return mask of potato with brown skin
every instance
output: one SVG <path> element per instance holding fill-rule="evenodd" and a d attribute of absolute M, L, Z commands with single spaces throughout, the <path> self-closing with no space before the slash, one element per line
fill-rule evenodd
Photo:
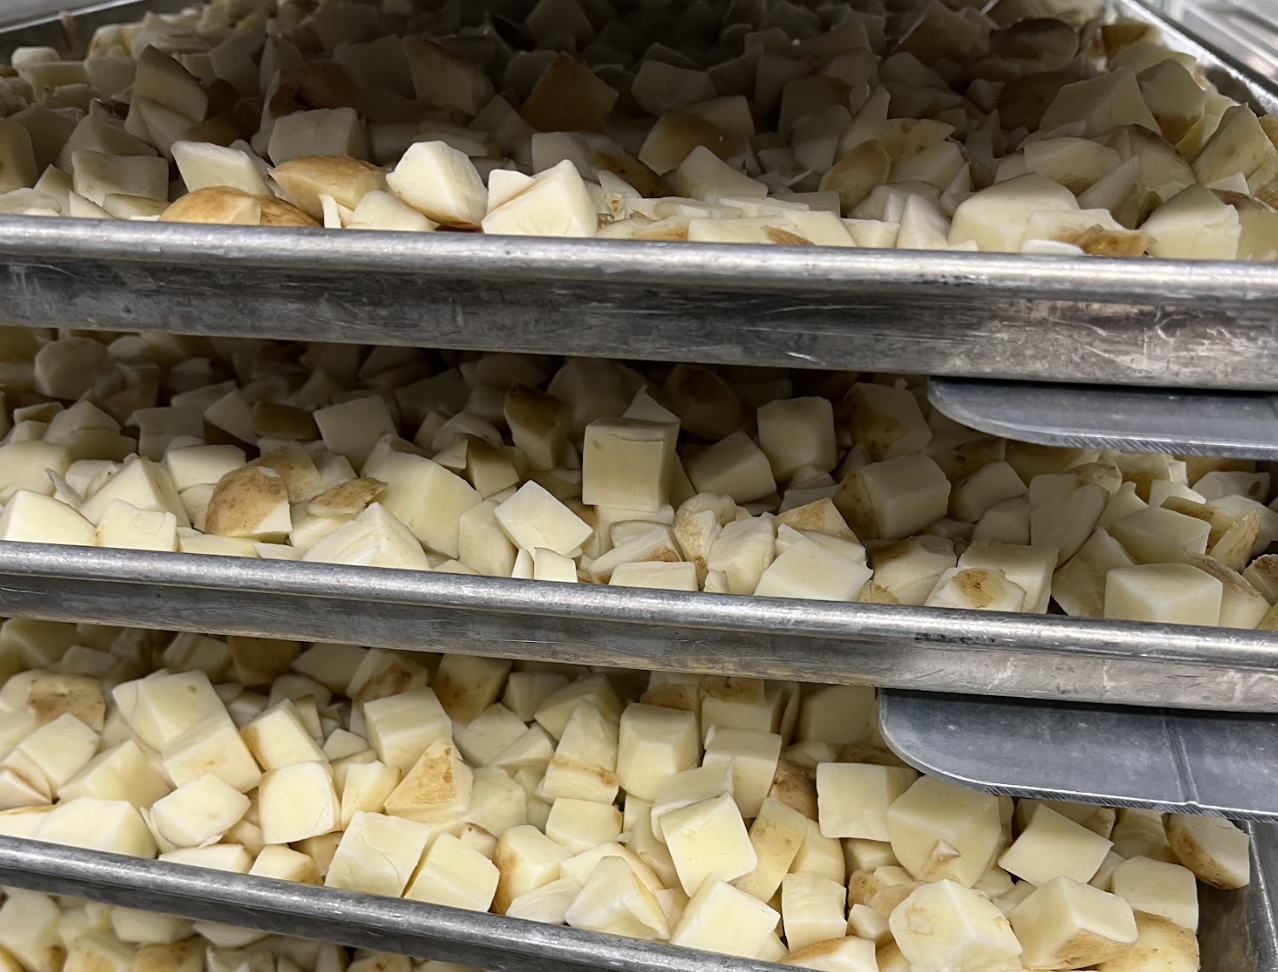
<path fill-rule="evenodd" d="M 825 191 L 835 191 L 839 196 L 841 212 L 845 216 L 850 216 L 853 209 L 870 194 L 873 189 L 887 181 L 891 170 L 892 157 L 883 143 L 877 140 L 869 140 L 858 145 L 836 162 L 820 181 L 820 190 Z"/>
<path fill-rule="evenodd" d="M 277 471 L 261 467 L 245 467 L 225 475 L 219 482 L 210 501 L 206 521 L 206 532 L 215 536 L 257 538 L 287 534 L 291 526 L 289 511 L 289 497 L 285 481 Z"/>
<path fill-rule="evenodd" d="M 323 209 L 319 198 L 321 194 L 332 196 L 338 204 L 352 210 L 367 193 L 386 189 L 385 170 L 370 163 L 342 156 L 304 156 L 291 159 L 274 168 L 270 174 L 297 207 L 316 220 L 323 219 Z"/>
<path fill-rule="evenodd" d="M 315 516 L 334 518 L 343 518 L 356 516 L 385 489 L 386 484 L 380 480 L 365 477 L 353 480 L 337 485 L 313 498 L 307 506 L 307 512 Z"/>
<path fill-rule="evenodd" d="M 1168 814 L 1164 822 L 1168 840 L 1178 860 L 1192 871 L 1199 880 L 1213 887 L 1227 890 L 1245 887 L 1250 881 L 1249 842 L 1248 835 L 1229 821 L 1221 818 Z"/>
<path fill-rule="evenodd" d="M 1137 911 L 1135 915 L 1138 932 L 1138 940 L 1119 956 L 1100 963 L 1096 966 L 1097 972 L 1198 972 L 1200 965 L 1199 943 L 1194 933 L 1163 917 Z"/>
<path fill-rule="evenodd" d="M 160 222 L 241 225 L 261 225 L 264 208 L 260 199 L 242 191 L 225 187 L 211 187 L 190 192 L 170 205 L 160 216 Z"/>

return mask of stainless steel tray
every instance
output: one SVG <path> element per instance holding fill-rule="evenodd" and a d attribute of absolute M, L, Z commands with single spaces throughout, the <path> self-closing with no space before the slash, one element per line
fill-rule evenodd
<path fill-rule="evenodd" d="M 613 969 L 636 972 L 775 972 L 782 968 L 771 963 L 738 959 L 706 952 L 370 894 L 342 891 L 0 836 L 0 885 L 15 886 L 276 933 L 459 963 L 502 972 L 553 972 Z M 1240 895 L 1222 906 L 1222 920 L 1244 920 L 1249 896 Z M 1252 972 L 1252 966 L 1236 966 L 1238 972 Z"/>
<path fill-rule="evenodd" d="M 67 221 L 8 217 L 0 246 L 0 302 L 10 323 L 213 334 L 728 363 L 1204 388 L 1278 388 L 1278 266 L 857 250 L 494 237 L 441 233 L 420 235 Z M 1270 86 L 1134 0 L 1119 0 L 1117 11 L 1160 21 L 1168 41 L 1197 55 L 1221 89 L 1266 111 L 1278 107 Z M 64 28 L 57 17 L 0 37 L 0 44 L 57 42 Z M 135 17 L 146 4 L 115 5 L 81 19 Z"/>
<path fill-rule="evenodd" d="M 886 691 L 880 695 L 880 721 L 884 739 L 900 757 L 926 773 L 960 784 L 1011 795 L 1153 809 L 1165 812 L 1200 813 L 1278 822 L 1278 718 L 1265 715 L 1120 708 L 1070 703 L 978 698 Z"/>
<path fill-rule="evenodd" d="M 1278 711 L 1278 633 L 846 603 L 784 600 L 556 584 L 357 567 L 27 544 L 0 544 L 0 616 L 21 616 L 263 636 L 623 667 L 863 684 L 930 691 L 1241 711 Z"/>
<path fill-rule="evenodd" d="M 0 883 L 268 931 L 462 963 L 503 972 L 560 972 L 564 970 L 610 969 L 622 972 L 764 972 L 781 968 L 771 964 L 403 900 L 296 884 L 8 838 L 0 838 Z M 1200 887 L 1200 936 L 1203 972 L 1272 972 L 1278 968 L 1278 931 L 1275 926 L 1274 888 L 1278 886 L 1278 831 L 1271 825 L 1252 825 L 1252 883 L 1243 891 L 1224 892 Z"/>
<path fill-rule="evenodd" d="M 989 434 L 1056 447 L 1108 449 L 1273 460 L 1278 459 L 1278 397 L 1263 393 L 1187 391 L 1130 387 L 1102 387 L 946 378 L 931 380 L 928 389 L 929 400 L 935 408 L 955 421 Z"/>

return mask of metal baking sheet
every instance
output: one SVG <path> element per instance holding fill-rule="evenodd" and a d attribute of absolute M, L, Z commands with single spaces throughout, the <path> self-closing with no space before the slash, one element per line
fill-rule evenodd
<path fill-rule="evenodd" d="M 0 885 L 14 886 L 270 932 L 459 963 L 500 972 L 552 972 L 614 969 L 626 972 L 778 972 L 781 966 L 700 951 L 401 899 L 281 881 L 0 836 Z M 1226 905 L 1230 912 L 1247 906 L 1241 895 Z"/>
<path fill-rule="evenodd" d="M 985 433 L 1049 446 L 1105 449 L 1272 460 L 1278 459 L 1278 396 L 1260 393 L 1188 391 L 1111 386 L 1105 387 L 945 378 L 929 381 L 928 398 L 934 407 L 953 420 Z"/>
<path fill-rule="evenodd" d="M 251 635 L 632 668 L 860 684 L 940 692 L 1278 713 L 1278 633 L 879 605 L 789 600 L 534 582 L 346 566 L 107 549 L 0 543 L 0 615 Z"/>
<path fill-rule="evenodd" d="M 1145 808 L 1168 812 L 1215 814 L 1238 819 L 1278 821 L 1278 718 L 1269 715 L 1138 709 L 1066 703 L 936 695 L 913 692 L 884 691 L 879 698 L 883 738 L 899 756 L 924 772 L 959 784 L 1010 795 Z"/>
<path fill-rule="evenodd" d="M 132 858 L 0 836 L 0 884 L 80 897 L 180 916 L 466 964 L 502 972 L 551 972 L 610 969 L 619 972 L 766 972 L 783 967 L 687 949 L 402 900 Z M 1272 825 L 1249 824 L 1252 840 L 1252 882 L 1245 890 L 1227 892 L 1200 887 L 1200 939 L 1203 972 L 1273 972 L 1278 966 L 1274 889 L 1278 884 L 1278 833 Z"/>
<path fill-rule="evenodd" d="M 1181 387 L 1278 389 L 1278 265 L 1026 257 L 1012 255 L 496 237 L 451 233 L 399 234 L 96 222 L 7 217 L 0 247 L 0 302 L 10 323 L 534 352 L 689 361 Z M 1265 111 L 1278 105 L 1267 84 L 1162 20 L 1168 41 L 1196 54 L 1221 88 Z M 25 27 L 23 43 L 60 37 L 62 22 Z M 1118 11 L 1158 19 L 1146 6 L 1123 0 Z M 134 4 L 111 7 L 113 20 L 145 8 Z"/>

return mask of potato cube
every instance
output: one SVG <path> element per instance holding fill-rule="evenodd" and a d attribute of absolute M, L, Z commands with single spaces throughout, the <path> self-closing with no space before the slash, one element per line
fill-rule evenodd
<path fill-rule="evenodd" d="M 1104 598 L 1108 571 L 1117 568 L 1134 566 L 1134 562 L 1123 546 L 1104 529 L 1097 529 L 1070 560 L 1056 570 L 1052 580 L 1052 596 L 1068 615 L 1076 617 L 1102 617 L 1104 613 Z"/>
<path fill-rule="evenodd" d="M 1126 900 L 1135 911 L 1158 915 L 1192 931 L 1198 927 L 1198 901 L 1196 880 L 1192 871 L 1180 865 L 1162 862 L 1143 857 L 1133 857 L 1117 867 L 1112 878 L 1113 893 Z"/>
<path fill-rule="evenodd" d="M 285 700 L 267 710 L 244 727 L 242 734 L 245 742 L 260 765 L 269 771 L 300 763 L 326 761 L 323 751 L 305 727 L 295 704 L 290 700 Z"/>
<path fill-rule="evenodd" d="M 978 568 L 1001 569 L 1011 582 L 1026 590 L 1025 610 L 1032 613 L 1044 613 L 1048 606 L 1052 576 L 1057 566 L 1058 553 L 1055 547 L 1006 544 L 990 540 L 974 541 L 958 560 L 959 568 Z"/>
<path fill-rule="evenodd" d="M 1165 830 L 1163 814 L 1157 811 L 1126 808 L 1118 810 L 1117 821 L 1110 835 L 1114 843 L 1114 851 L 1125 858 L 1146 857 L 1156 860 L 1175 863 L 1176 857 L 1170 846 Z"/>
<path fill-rule="evenodd" d="M 55 792 L 87 766 L 97 750 L 100 740 L 99 735 L 70 713 L 65 713 L 26 736 L 5 760 L 6 767 L 19 760 L 40 777 L 39 783 L 51 792 Z"/>
<path fill-rule="evenodd" d="M 824 972 L 880 972 L 874 941 L 853 935 L 815 943 L 799 950 L 792 949 L 786 956 L 777 958 L 781 965 L 820 970 Z"/>
<path fill-rule="evenodd" d="M 248 873 L 253 863 L 252 855 L 242 845 L 226 844 L 216 844 L 197 848 L 183 848 L 161 854 L 157 860 L 238 873 Z"/>
<path fill-rule="evenodd" d="M 926 881 L 949 879 L 970 887 L 986 872 L 1003 839 L 998 797 L 956 787 L 928 777 L 921 777 L 889 807 L 887 814 L 888 835 L 893 851 L 902 865 L 915 879 Z"/>
<path fill-rule="evenodd" d="M 537 794 L 546 800 L 568 797 L 611 803 L 615 800 L 619 786 L 616 770 L 619 736 L 619 728 L 592 705 L 578 705 L 565 727 Z"/>
<path fill-rule="evenodd" d="M 590 237 L 595 235 L 600 221 L 594 203 L 581 175 L 571 160 L 566 159 L 541 171 L 511 194 L 500 198 L 495 187 L 488 199 L 488 211 L 481 221 L 484 233 L 492 235 L 524 235 L 554 237 Z M 497 181 L 490 176 L 490 183 L 496 187 Z"/>
<path fill-rule="evenodd" d="M 735 887 L 762 901 L 770 901 L 777 891 L 805 840 L 808 830 L 808 820 L 798 811 L 772 797 L 768 797 L 763 802 L 749 832 L 750 841 L 756 853 L 757 863 L 753 870 L 732 882 Z"/>
<path fill-rule="evenodd" d="M 282 845 L 267 845 L 259 852 L 248 873 L 252 875 L 292 881 L 299 883 L 314 884 L 321 883 L 320 875 L 312 858 L 305 854 Z"/>
<path fill-rule="evenodd" d="M 13 889 L 6 892 L 6 900 L 0 908 L 0 946 L 25 968 L 37 972 L 59 972 L 63 965 L 67 950 L 59 938 L 58 929 L 62 913 L 53 897 L 36 892 L 18 889 Z"/>
<path fill-rule="evenodd" d="M 223 537 L 269 541 L 276 539 L 280 541 L 291 532 L 293 527 L 287 485 L 277 470 L 263 466 L 248 466 L 227 474 L 220 480 L 210 498 L 205 520 L 205 533 Z"/>
<path fill-rule="evenodd" d="M 567 910 L 580 894 L 582 889 L 575 881 L 563 878 L 527 892 L 514 899 L 504 912 L 508 917 L 519 918 L 551 924 L 564 924 Z"/>
<path fill-rule="evenodd" d="M 412 877 L 426 847 L 430 833 L 428 826 L 408 820 L 376 813 L 356 811 L 342 836 L 325 878 L 324 886 L 400 897 Z"/>
<path fill-rule="evenodd" d="M 127 801 L 115 801 L 86 796 L 60 803 L 43 818 L 33 837 L 38 840 L 150 859 L 156 855 L 156 844 L 139 811 Z"/>
<path fill-rule="evenodd" d="M 670 944 L 750 958 L 758 955 L 777 925 L 780 916 L 764 902 L 739 890 L 712 875 L 704 881 L 685 907 L 670 935 Z"/>
<path fill-rule="evenodd" d="M 767 496 L 776 490 L 776 483 L 767 456 L 744 432 L 734 432 L 685 460 L 684 468 L 697 492 L 727 495 L 740 504 Z"/>
<path fill-rule="evenodd" d="M 479 229 L 487 208 L 487 192 L 472 161 L 462 152 L 442 141 L 413 142 L 386 178 L 388 187 L 395 196 L 436 223 L 462 229 Z"/>
<path fill-rule="evenodd" d="M 938 579 L 935 587 L 924 603 L 927 607 L 959 608 L 979 610 L 1019 612 L 1026 608 L 1027 593 L 1023 588 L 1011 581 L 1002 569 L 979 567 L 956 567 L 945 571 Z"/>
<path fill-rule="evenodd" d="M 1224 587 L 1220 580 L 1188 564 L 1167 563 L 1162 564 L 1142 564 L 1110 570 L 1106 576 L 1104 616 L 1109 619 L 1207 625 L 1219 624 Z"/>
<path fill-rule="evenodd" d="M 154 803 L 151 809 L 152 825 L 159 836 L 175 847 L 194 847 L 216 842 L 243 817 L 250 807 L 249 798 L 216 776 L 208 774 L 182 786 Z"/>
<path fill-rule="evenodd" d="M 729 522 L 710 545 L 706 565 L 709 572 L 722 574 L 726 583 L 726 593 L 748 595 L 753 593 L 763 572 L 775 557 L 775 523 L 769 515 Z"/>
<path fill-rule="evenodd" d="M 647 940 L 663 940 L 669 937 L 670 931 L 666 915 L 650 889 L 641 881 L 623 857 L 609 856 L 600 859 L 576 898 L 565 912 L 565 921 L 572 927 L 627 936 Z"/>
<path fill-rule="evenodd" d="M 545 830 L 547 836 L 575 853 L 581 853 L 591 848 L 617 839 L 622 831 L 622 814 L 615 807 L 594 801 L 560 798 L 553 802 Z"/>
<path fill-rule="evenodd" d="M 1045 806 L 1040 806 L 1015 842 L 999 859 L 1000 867 L 1038 887 L 1044 885 L 1055 877 L 1064 876 L 1082 884 L 1090 881 L 1112 847 L 1111 842 Z"/>
<path fill-rule="evenodd" d="M 379 813 L 384 809 L 386 801 L 402 779 L 400 769 L 386 765 L 377 759 L 366 763 L 353 763 L 336 773 L 341 799 L 340 817 L 343 829 L 347 828 L 354 817 L 358 812 Z"/>
<path fill-rule="evenodd" d="M 511 662 L 507 660 L 450 654 L 443 658 L 434 679 L 433 688 L 444 710 L 453 721 L 464 724 L 469 723 L 499 698 L 511 668 Z"/>
<path fill-rule="evenodd" d="M 1025 494 L 1026 486 L 1014 469 L 1006 462 L 991 462 L 960 478 L 954 483 L 949 502 L 950 516 L 963 522 L 976 523 L 993 506 Z"/>
<path fill-rule="evenodd" d="M 262 778 L 258 795 L 260 824 L 264 842 L 270 844 L 292 843 L 308 838 L 327 834 L 337 829 L 340 822 L 340 806 L 331 769 L 325 762 L 299 762 L 269 770 Z"/>
<path fill-rule="evenodd" d="M 1199 880 L 1215 888 L 1232 889 L 1244 887 L 1249 883 L 1250 861 L 1250 841 L 1248 835 L 1231 822 L 1222 818 L 1169 813 L 1165 819 L 1165 828 L 1170 845 L 1180 863 L 1191 870 Z"/>
<path fill-rule="evenodd" d="M 887 821 L 888 808 L 918 779 L 918 773 L 912 769 L 868 764 L 823 763 L 816 768 L 819 822 L 822 834 L 827 837 L 854 838 L 882 841 L 889 840 Z"/>
<path fill-rule="evenodd" d="M 511 772 L 494 765 L 474 770 L 471 801 L 465 817 L 468 822 L 482 829 L 493 838 L 493 849 L 495 849 L 495 839 L 512 827 L 524 825 L 530 821 L 530 807 L 542 802 L 524 788 Z M 537 820 L 538 825 L 544 827 L 547 821 L 543 818 Z M 547 804 L 545 812 L 547 818 L 550 809 Z"/>
<path fill-rule="evenodd" d="M 732 766 L 726 763 L 719 763 L 688 770 L 669 776 L 660 782 L 651 810 L 651 823 L 658 840 L 664 840 L 663 821 L 665 814 L 725 794 L 731 795 L 733 783 Z"/>
<path fill-rule="evenodd" d="M 80 796 L 91 796 L 106 800 L 126 800 L 139 808 L 150 807 L 155 801 L 169 793 L 171 788 L 168 780 L 148 759 L 136 742 L 130 739 L 98 754 L 75 776 L 60 787 L 57 794 L 60 800 L 70 800 Z"/>
<path fill-rule="evenodd" d="M 782 919 L 785 937 L 790 950 L 794 951 L 815 943 L 843 936 L 846 931 L 846 917 L 844 911 L 845 889 L 843 883 L 811 873 L 792 873 L 785 876 L 781 886 Z"/>
<path fill-rule="evenodd" d="M 739 810 L 728 792 L 716 797 L 668 812 L 660 818 L 660 825 L 685 893 L 694 896 L 704 880 L 711 877 L 729 881 L 747 874 L 757 866 L 758 859 L 751 843 Z"/>
<path fill-rule="evenodd" d="M 696 766 L 700 755 L 700 742 L 695 714 L 651 705 L 634 704 L 626 707 L 621 716 L 616 771 L 620 786 L 628 793 L 646 800 L 656 799 L 660 783 L 667 778 Z"/>
<path fill-rule="evenodd" d="M 422 544 L 448 557 L 458 557 L 460 550 L 459 520 L 462 515 L 482 502 L 482 497 L 463 479 L 432 460 L 413 454 L 392 452 L 382 456 L 370 457 L 363 474 L 387 483 L 379 501 L 393 516 L 403 523 Z"/>
<path fill-rule="evenodd" d="M 494 910 L 505 915 L 511 903 L 521 896 L 558 880 L 562 862 L 571 856 L 571 852 L 546 836 L 534 826 L 524 825 L 507 830 L 499 839 L 494 861 L 500 874 L 493 902 Z"/>
<path fill-rule="evenodd" d="M 771 466 L 774 478 L 779 482 L 789 482 L 798 468 L 809 467 L 824 470 L 832 470 L 838 461 L 835 438 L 833 409 L 828 399 L 812 397 L 773 401 L 759 407 L 758 412 L 759 443 Z"/>
<path fill-rule="evenodd" d="M 1031 968 L 1062 969 L 1089 967 L 1121 955 L 1138 939 L 1137 925 L 1130 905 L 1120 897 L 1077 882 L 1063 875 L 1042 884 L 1015 907 L 1009 915 L 1013 930 L 1023 946 L 1022 960 Z"/>
<path fill-rule="evenodd" d="M 708 737 L 711 727 L 751 729 L 763 732 L 777 732 L 781 730 L 783 713 L 790 697 L 784 684 L 743 677 L 711 677 L 700 682 L 701 708 L 701 720 L 703 735 Z"/>
<path fill-rule="evenodd" d="M 593 529 L 537 482 L 529 481 L 496 508 L 494 516 L 517 547 L 530 551 L 539 547 L 544 547 L 564 556 L 570 556 L 589 539 Z"/>
<path fill-rule="evenodd" d="M 810 540 L 801 537 L 772 561 L 763 572 L 754 591 L 755 596 L 842 601 L 854 601 L 872 575 L 871 569 Z"/>
<path fill-rule="evenodd" d="M 364 716 L 369 742 L 383 763 L 402 772 L 408 772 L 433 742 L 451 737 L 452 723 L 432 688 L 423 687 L 364 702 Z"/>
<path fill-rule="evenodd" d="M 597 674 L 578 679 L 552 691 L 544 697 L 534 713 L 535 721 L 556 739 L 561 738 L 574 713 L 583 704 L 590 705 L 613 722 L 619 721 L 622 711 L 622 705 L 614 689 L 605 675 Z"/>
<path fill-rule="evenodd" d="M 903 955 L 914 968 L 979 970 L 1010 969 L 1017 967 L 1022 949 L 1006 916 L 982 895 L 950 879 L 918 887 L 893 910 L 889 918 L 890 929 Z"/>
<path fill-rule="evenodd" d="M 1205 554 L 1211 530 L 1210 523 L 1166 508 L 1150 506 L 1115 521 L 1107 527 L 1112 536 L 1122 544 L 1136 561 L 1143 564 L 1173 562 L 1188 554 Z"/>
<path fill-rule="evenodd" d="M 457 755 L 451 739 L 441 738 L 431 743 L 385 802 L 385 813 L 432 825 L 449 823 L 459 820 L 470 804 L 474 779 L 474 774 Z"/>
<path fill-rule="evenodd" d="M 1141 231 L 1152 238 L 1147 252 L 1154 257 L 1178 259 L 1218 259 L 1231 260 L 1237 257 L 1241 232 L 1241 225 L 1238 211 L 1220 200 L 1212 190 L 1200 185 L 1192 185 L 1173 196 L 1157 208 L 1141 226 Z"/>
<path fill-rule="evenodd" d="M 669 501 L 670 485 L 679 426 L 618 418 L 597 420 L 587 426 L 582 451 L 582 503 L 594 506 L 611 506 L 654 512 Z"/>
<path fill-rule="evenodd" d="M 122 942 L 141 944 L 169 944 L 189 937 L 192 930 L 191 923 L 181 918 L 123 907 L 117 907 L 112 910 L 109 920 L 111 929 Z"/>
<path fill-rule="evenodd" d="M 948 240 L 951 245 L 972 241 L 983 251 L 1019 253 L 1030 220 L 1035 213 L 1078 210 L 1078 203 L 1071 191 L 1041 174 L 1030 173 L 1001 182 L 975 193 L 962 202 L 955 211 Z"/>
<path fill-rule="evenodd" d="M 877 710 L 876 692 L 868 686 L 850 685 L 814 686 L 803 695 L 797 730 L 797 739 L 801 741 L 820 741 L 838 745 L 859 742 L 865 739 L 868 728 Z"/>
<path fill-rule="evenodd" d="M 702 765 L 709 766 L 730 763 L 732 767 L 732 794 L 744 818 L 753 819 L 757 814 L 771 787 L 778 763 L 782 742 L 780 734 L 747 729 L 726 728 L 712 725 L 707 729 L 706 750 Z"/>
<path fill-rule="evenodd" d="M 9 541 L 94 546 L 96 539 L 93 524 L 73 508 L 51 497 L 27 490 L 18 490 L 11 495 L 0 517 L 0 540 Z"/>
<path fill-rule="evenodd" d="M 894 540 L 919 532 L 946 514 L 950 490 L 949 480 L 933 460 L 924 455 L 906 455 L 868 464 L 850 472 L 843 480 L 834 496 L 834 503 L 858 538 Z"/>
<path fill-rule="evenodd" d="M 214 715 L 166 741 L 161 751 L 162 763 L 165 771 L 177 786 L 185 785 L 208 773 L 216 776 L 237 790 L 246 793 L 258 785 L 261 779 L 261 771 L 242 735 L 230 718 L 224 712 Z"/>
<path fill-rule="evenodd" d="M 494 703 L 466 725 L 456 729 L 453 734 L 458 750 L 469 765 L 477 767 L 487 766 L 528 730 L 524 721 L 502 703 Z"/>

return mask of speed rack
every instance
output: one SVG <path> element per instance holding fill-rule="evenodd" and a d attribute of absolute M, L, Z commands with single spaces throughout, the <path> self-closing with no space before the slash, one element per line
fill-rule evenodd
<path fill-rule="evenodd" d="M 850 368 L 985 377 L 986 383 L 942 378 L 931 385 L 934 407 L 973 428 L 1044 444 L 1278 458 L 1278 418 L 1269 395 L 1185 390 L 1278 387 L 1278 267 L 1011 256 L 772 248 L 764 261 L 749 247 L 430 235 L 386 243 L 377 235 L 134 223 L 92 224 L 14 217 L 0 240 L 0 296 L 11 323 L 120 329 L 816 368 Z M 0 552 L 0 614 L 640 667 L 879 685 L 883 738 L 905 760 L 938 777 L 1002 793 L 1232 816 L 1260 823 L 1278 817 L 1278 637 L 1265 633 L 903 608 L 594 589 L 307 564 L 7 544 Z M 504 970 L 617 968 L 633 972 L 759 972 L 769 965 L 408 902 L 0 837 L 0 882 L 261 929 L 320 937 Z M 1278 879 L 1278 840 L 1271 824 L 1252 823 L 1254 882 L 1245 895 L 1205 894 L 1202 943 L 1212 972 L 1269 972 L 1278 966 L 1272 887 Z M 1218 84 L 1271 112 L 1278 106 L 1270 86 L 1132 0 L 1114 0 L 1121 13 L 1158 21 L 1167 40 L 1194 54 Z M 62 18 L 46 18 L 0 33 L 0 50 L 65 40 Z M 87 9 L 78 28 L 185 3 L 128 1 Z M 1061 378 L 1105 387 L 1012 384 Z"/>

